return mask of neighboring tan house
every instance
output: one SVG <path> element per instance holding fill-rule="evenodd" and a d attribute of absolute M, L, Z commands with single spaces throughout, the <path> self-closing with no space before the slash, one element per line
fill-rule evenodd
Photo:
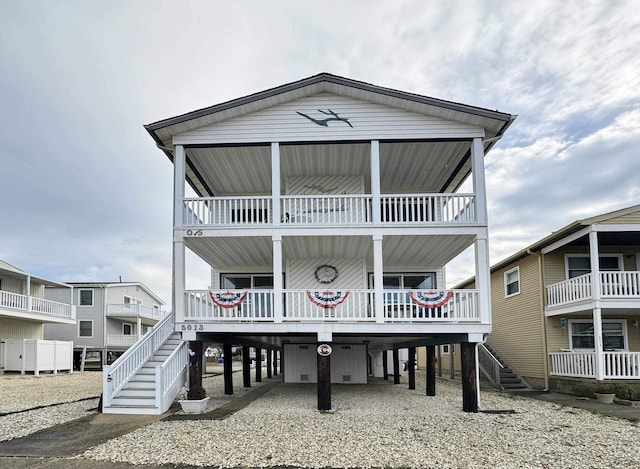
<path fill-rule="evenodd" d="M 72 304 L 73 289 L 70 285 L 45 279 L 25 272 L 5 262 L 0 259 L 0 369 L 4 369 L 7 357 L 5 348 L 9 340 L 43 340 L 43 329 L 45 324 L 57 324 L 72 327 L 76 324 L 75 313 L 75 308 Z M 57 302 L 45 299 L 45 291 L 49 288 L 57 288 L 60 292 Z M 19 360 L 21 354 L 17 352 Z"/>
<path fill-rule="evenodd" d="M 330 409 L 331 383 L 366 383 L 370 375 L 381 376 L 392 354 L 394 379 L 399 373 L 400 349 L 456 343 L 469 371 L 462 383 L 464 411 L 476 412 L 475 347 L 491 331 L 487 220 L 484 157 L 516 118 L 510 114 L 409 93 L 325 73 L 144 126 L 174 167 L 173 275 L 175 324 L 157 325 L 158 341 L 171 337 L 189 341 L 196 362 L 209 343 L 222 343 L 227 363 L 233 346 L 254 347 L 281 355 L 285 383 L 317 383 L 319 409 Z M 156 367 L 144 369 L 156 379 L 149 383 L 148 396 L 166 396 L 152 409 L 140 400 L 137 412 L 164 412 L 183 373 L 171 357 L 185 364 L 186 346 L 177 342 L 170 356 L 145 356 Z M 131 412 L 132 396 L 136 390 L 128 387 L 126 370 L 145 367 L 129 356 L 105 369 L 104 411 Z M 475 248 L 474 266 L 480 287 L 472 290 L 447 290 L 443 267 L 469 247 Z M 211 266 L 210 289 L 192 289 L 186 282 L 187 249 Z M 230 366 L 225 372 L 225 393 L 232 383 Z M 468 178 L 468 192 L 457 192 Z"/>
<path fill-rule="evenodd" d="M 534 388 L 570 391 L 577 386 L 595 384 L 596 380 L 613 380 L 640 384 L 640 204 L 628 208 L 576 221 L 492 266 L 491 272 L 493 331 L 488 337 L 488 347 Z M 474 288 L 474 279 L 470 279 L 455 288 Z"/>
<path fill-rule="evenodd" d="M 136 282 L 115 282 L 109 283 L 73 282 L 68 284 L 74 288 L 73 301 L 76 309 L 77 325 L 47 325 L 43 331 L 46 339 L 69 340 L 74 341 L 74 359 L 76 366 L 80 362 L 82 353 L 87 352 L 91 356 L 96 355 L 100 357 L 99 363 L 103 365 L 111 362 L 139 339 L 151 327 L 168 314 L 162 310 L 164 302 L 143 284 Z M 60 288 L 51 288 L 46 291 L 47 298 L 56 300 L 69 294 Z"/>

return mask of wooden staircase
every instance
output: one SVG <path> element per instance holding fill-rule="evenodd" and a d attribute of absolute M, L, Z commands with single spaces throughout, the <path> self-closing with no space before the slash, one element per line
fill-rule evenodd
<path fill-rule="evenodd" d="M 502 357 L 486 342 L 484 346 L 492 356 L 492 359 L 499 361 L 499 372 L 495 371 L 490 372 L 485 366 L 482 366 L 482 359 L 480 369 L 495 386 L 504 391 L 516 391 L 531 390 L 531 387 L 522 378 L 518 373 L 514 371 Z"/>
<path fill-rule="evenodd" d="M 177 352 L 179 348 L 184 347 L 180 333 L 172 333 L 153 354 L 118 391 L 111 396 L 110 403 L 103 406 L 103 413 L 132 414 L 152 414 L 156 415 L 164 413 L 168 408 L 182 385 L 186 384 L 188 364 L 185 352 L 183 368 L 178 379 L 167 388 L 159 392 L 157 388 L 159 379 L 158 378 L 159 369 L 166 365 L 168 359 Z"/>

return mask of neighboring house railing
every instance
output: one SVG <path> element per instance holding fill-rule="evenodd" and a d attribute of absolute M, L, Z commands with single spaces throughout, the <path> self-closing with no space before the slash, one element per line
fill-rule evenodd
<path fill-rule="evenodd" d="M 563 305 L 591 299 L 593 297 L 592 280 L 592 274 L 588 273 L 568 280 L 547 286 L 547 306 L 550 307 Z M 604 299 L 611 298 L 640 298 L 640 272 L 634 271 L 616 272 L 600 272 L 600 297 Z"/>
<path fill-rule="evenodd" d="M 409 323 L 432 322 L 476 322 L 480 320 L 478 305 L 478 291 L 470 290 L 384 290 L 383 321 L 390 323 L 398 322 Z M 283 314 L 282 321 L 330 321 L 375 322 L 374 290 L 332 290 L 328 289 L 308 290 L 283 290 Z M 263 321 L 274 322 L 274 292 L 270 290 L 191 290 L 185 292 L 185 320 L 202 320 L 240 322 L 258 322 Z"/>
<path fill-rule="evenodd" d="M 479 366 L 493 385 L 499 388 L 502 388 L 500 377 L 501 371 L 504 367 L 500 362 L 487 348 L 484 344 L 480 344 L 478 348 L 478 354 Z"/>
<path fill-rule="evenodd" d="M 551 363 L 551 375 L 585 378 L 596 378 L 596 373 L 595 368 L 596 356 L 595 352 L 556 352 L 550 353 Z M 608 352 L 603 352 L 604 356 L 604 375 L 605 379 L 640 379 L 640 352 Z"/>
<path fill-rule="evenodd" d="M 384 224 L 473 224 L 477 222 L 474 194 L 383 194 L 380 198 L 380 221 Z M 351 225 L 374 224 L 371 194 L 342 194 L 340 195 L 284 195 L 280 198 L 281 226 L 318 225 L 346 226 Z M 264 226 L 273 224 L 273 200 L 268 196 L 184 198 L 184 226 L 242 226 L 259 225 Z"/>
<path fill-rule="evenodd" d="M 114 347 L 128 347 L 134 344 L 138 339 L 137 335 L 110 334 L 109 334 L 107 336 L 107 346 Z"/>
<path fill-rule="evenodd" d="M 41 314 L 52 317 L 71 319 L 75 319 L 75 309 L 73 305 L 43 299 L 4 291 L 0 291 L 0 307 L 13 309 Z"/>
<path fill-rule="evenodd" d="M 159 320 L 166 316 L 167 312 L 162 310 L 136 303 L 128 303 L 126 304 L 107 304 L 107 316 L 138 317 Z"/>
<path fill-rule="evenodd" d="M 169 315 L 159 322 L 140 339 L 136 344 L 127 350 L 111 365 L 105 365 L 103 368 L 103 401 L 105 406 L 111 406 L 113 397 L 146 362 L 174 331 L 173 315 Z"/>

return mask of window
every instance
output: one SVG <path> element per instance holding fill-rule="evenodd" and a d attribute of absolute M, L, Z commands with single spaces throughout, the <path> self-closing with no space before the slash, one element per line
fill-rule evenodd
<path fill-rule="evenodd" d="M 505 292 L 505 297 L 512 296 L 520 293 L 520 288 L 519 267 L 515 268 L 505 272 L 504 276 Z"/>
<path fill-rule="evenodd" d="M 221 274 L 221 289 L 273 289 L 273 276 L 269 275 L 234 274 Z"/>
<path fill-rule="evenodd" d="M 79 292 L 79 306 L 93 306 L 93 293 L 94 293 L 93 289 L 80 289 Z"/>
<path fill-rule="evenodd" d="M 128 323 L 123 323 L 122 326 L 123 335 L 132 335 L 133 331 L 133 325 Z"/>
<path fill-rule="evenodd" d="M 91 320 L 79 320 L 78 323 L 78 337 L 84 337 L 89 338 L 93 337 L 93 321 Z"/>
<path fill-rule="evenodd" d="M 446 345 L 442 345 L 440 346 L 441 350 L 441 354 L 449 354 L 450 352 L 450 347 L 447 343 Z"/>
<path fill-rule="evenodd" d="M 422 274 L 385 274 L 383 277 L 383 289 L 436 289 L 436 274 L 432 272 L 428 273 Z M 373 285 L 373 274 L 370 274 L 370 284 Z"/>
<path fill-rule="evenodd" d="M 590 273 L 591 271 L 590 258 L 588 254 L 567 254 L 565 260 L 567 280 L 569 279 Z M 611 255 L 603 255 L 599 256 L 599 271 L 620 271 L 622 263 L 621 255 L 617 254 L 613 254 Z"/>
<path fill-rule="evenodd" d="M 624 321 L 606 320 L 602 322 L 602 330 L 603 348 L 605 351 L 616 350 L 626 350 L 626 329 Z M 572 349 L 586 349 L 595 350 L 593 321 L 583 320 L 572 320 L 570 324 L 571 341 L 570 345 Z"/>

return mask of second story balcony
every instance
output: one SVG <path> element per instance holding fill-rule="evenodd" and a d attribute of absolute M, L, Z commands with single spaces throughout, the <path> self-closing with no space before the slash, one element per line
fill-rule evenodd
<path fill-rule="evenodd" d="M 0 310 L 5 310 L 5 315 L 10 315 L 14 312 L 17 316 L 24 317 L 25 313 L 31 318 L 41 320 L 45 322 L 75 321 L 75 306 L 70 304 L 47 300 L 41 298 L 20 294 L 4 291 L 0 291 Z"/>
<path fill-rule="evenodd" d="M 135 303 L 128 303 L 124 304 L 107 304 L 106 316 L 112 318 L 117 318 L 123 320 L 128 320 L 140 318 L 146 323 L 154 323 L 166 316 L 167 312 L 156 308 Z"/>

